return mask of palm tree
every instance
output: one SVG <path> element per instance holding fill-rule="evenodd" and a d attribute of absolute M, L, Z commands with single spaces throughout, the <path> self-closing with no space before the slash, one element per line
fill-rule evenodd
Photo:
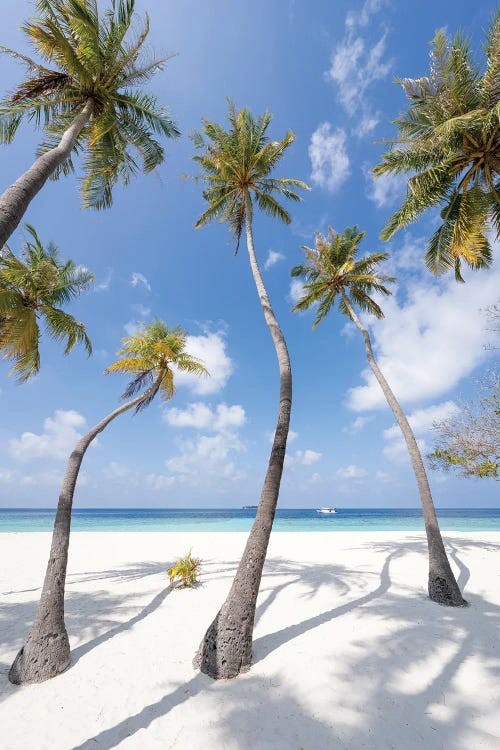
<path fill-rule="evenodd" d="M 202 154 L 193 157 L 200 167 L 205 188 L 203 195 L 209 206 L 194 225 L 199 228 L 216 219 L 227 222 L 238 248 L 245 227 L 250 264 L 265 320 L 273 341 L 279 365 L 280 381 L 279 409 L 275 434 L 267 471 L 255 520 L 228 596 L 205 635 L 193 663 L 212 678 L 232 678 L 250 667 L 251 661 L 253 624 L 257 597 L 278 497 L 288 435 L 292 397 L 292 379 L 290 361 L 284 337 L 272 308 L 260 271 L 254 248 L 252 225 L 254 204 L 270 216 L 289 224 L 291 217 L 274 196 L 300 201 L 296 188 L 308 189 L 307 185 L 299 180 L 271 177 L 272 171 L 295 138 L 289 130 L 281 141 L 270 141 L 266 133 L 272 117 L 268 112 L 256 118 L 245 108 L 238 112 L 229 100 L 229 127 L 226 131 L 221 125 L 205 120 L 202 134 L 194 134 L 193 141 Z"/>
<path fill-rule="evenodd" d="M 440 604 L 452 606 L 461 606 L 465 604 L 449 563 L 443 542 L 424 465 L 415 437 L 408 421 L 374 357 L 369 333 L 357 315 L 356 308 L 379 319 L 383 317 L 383 311 L 371 295 L 375 294 L 390 295 L 386 285 L 396 279 L 378 273 L 377 266 L 388 258 L 388 253 L 372 253 L 358 260 L 359 245 L 365 234 L 355 227 L 338 234 L 330 228 L 327 237 L 317 234 L 314 248 L 304 247 L 306 263 L 292 268 L 292 276 L 305 280 L 303 297 L 296 304 L 294 311 L 306 310 L 313 305 L 318 305 L 313 328 L 317 326 L 330 311 L 337 298 L 339 310 L 350 318 L 363 335 L 368 362 L 396 419 L 405 440 L 418 487 L 422 508 L 428 544 L 429 562 L 428 591 L 431 599 Z"/>
<path fill-rule="evenodd" d="M 71 260 L 61 263 L 58 256 L 58 250 L 51 242 L 45 250 L 33 226 L 25 225 L 31 239 L 26 242 L 21 258 L 17 258 L 6 246 L 0 254 L 0 348 L 3 358 L 16 362 L 9 374 L 17 374 L 19 382 L 24 382 L 38 373 L 40 366 L 39 346 L 40 334 L 39 320 L 43 320 L 47 333 L 56 340 L 66 340 L 65 354 L 69 353 L 77 343 L 83 343 L 89 354 L 93 351 L 84 325 L 58 307 L 69 302 L 90 286 L 94 276 L 86 269 L 75 265 Z"/>
<path fill-rule="evenodd" d="M 45 130 L 45 138 L 40 147 L 38 157 L 25 173 L 0 196 L 0 250 L 18 225 L 30 203 L 48 180 L 73 171 L 72 153 L 82 153 L 84 173 L 81 186 L 83 206 L 101 209 L 111 205 L 113 187 L 120 180 L 125 185 L 140 169 L 147 174 L 164 160 L 164 151 L 153 135 L 174 137 L 180 134 L 166 109 L 158 106 L 156 97 L 138 88 L 164 67 L 165 59 L 141 58 L 142 49 L 149 31 L 148 17 L 131 38 L 130 27 L 134 20 L 135 0 L 111 0 L 111 8 L 100 14 L 96 0 L 36 0 L 38 17 L 28 20 L 22 28 L 31 44 L 46 64 L 42 64 L 14 50 L 0 47 L 0 51 L 23 63 L 28 71 L 27 77 L 0 106 L 0 142 L 11 143 L 21 122 L 26 118 Z M 137 154 L 142 162 L 142 168 L 137 160 Z"/>
<path fill-rule="evenodd" d="M 155 320 L 133 336 L 123 339 L 123 347 L 118 353 L 119 359 L 107 368 L 106 372 L 124 373 L 134 376 L 122 396 L 130 400 L 110 413 L 79 440 L 69 458 L 60 493 L 53 533 L 49 560 L 37 613 L 25 644 L 16 656 L 9 673 L 9 680 L 15 684 L 35 683 L 50 679 L 66 669 L 70 661 L 70 646 L 64 620 L 64 596 L 73 496 L 81 464 L 89 445 L 115 418 L 134 408 L 136 413 L 146 408 L 159 392 L 166 401 L 174 395 L 174 367 L 181 371 L 202 375 L 207 374 L 205 366 L 186 351 L 186 333 L 179 328 L 169 328 L 161 320 Z"/>
<path fill-rule="evenodd" d="M 438 274 L 454 268 L 457 281 L 463 281 L 461 274 L 461 260 L 474 270 L 490 266 L 492 254 L 487 235 L 491 224 L 498 239 L 500 232 L 500 11 L 496 12 L 486 42 L 486 68 L 482 73 L 473 59 L 468 41 L 458 33 L 451 42 L 443 30 L 438 31 L 432 43 L 431 68 L 428 76 L 416 79 L 405 78 L 399 81 L 410 103 L 407 111 L 396 120 L 399 138 L 390 142 L 391 147 L 374 170 L 375 175 L 410 173 L 405 200 L 389 220 L 381 235 L 387 241 L 400 228 L 406 227 L 429 208 L 441 207 L 441 223 L 428 243 L 425 261 L 431 271 Z"/>

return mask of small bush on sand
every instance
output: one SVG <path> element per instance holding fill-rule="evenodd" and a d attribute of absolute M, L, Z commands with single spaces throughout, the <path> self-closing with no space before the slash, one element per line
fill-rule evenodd
<path fill-rule="evenodd" d="M 172 586 L 174 585 L 177 579 L 180 580 L 181 587 L 194 587 L 198 582 L 198 578 L 201 562 L 200 558 L 192 558 L 192 551 L 190 550 L 185 556 L 178 559 L 174 565 L 167 572 Z"/>

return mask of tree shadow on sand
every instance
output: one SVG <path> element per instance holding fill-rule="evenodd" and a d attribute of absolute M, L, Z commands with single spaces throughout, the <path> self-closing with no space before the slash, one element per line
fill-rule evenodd
<path fill-rule="evenodd" d="M 476 594 L 468 594 L 470 608 L 441 608 L 414 589 L 407 593 L 402 586 L 396 593 L 391 586 L 391 564 L 409 552 L 426 556 L 426 546 L 420 537 L 407 543 L 389 542 L 369 544 L 373 549 L 386 555 L 377 585 L 371 591 L 322 613 L 257 639 L 254 644 L 254 666 L 278 648 L 290 649 L 291 674 L 302 673 L 294 642 L 308 632 L 323 627 L 320 638 L 325 638 L 324 625 L 332 624 L 330 642 L 335 642 L 335 620 L 355 610 L 357 618 L 368 616 L 390 621 L 392 626 L 376 638 L 369 650 L 353 636 L 350 653 L 336 653 L 329 665 L 332 683 L 346 688 L 330 696 L 330 711 L 317 711 L 314 676 L 308 666 L 304 671 L 312 686 L 308 701 L 288 684 L 269 692 L 269 679 L 251 673 L 228 683 L 215 683 L 205 676 L 197 674 L 160 699 L 75 747 L 71 750 L 111 750 L 203 691 L 213 703 L 211 716 L 217 715 L 217 722 L 211 722 L 212 745 L 244 750 L 256 748 L 323 750 L 394 747 L 424 747 L 428 750 L 465 750 L 473 747 L 496 748 L 499 739 L 475 718 L 480 714 L 484 698 L 457 688 L 453 682 L 458 672 L 469 659 L 480 658 L 489 680 L 499 678 L 498 645 L 500 608 Z M 263 593 L 268 595 L 259 606 L 260 617 L 274 604 L 283 590 L 299 580 L 297 567 L 303 568 L 300 581 L 307 580 L 307 567 L 311 567 L 309 586 L 325 585 L 325 577 L 318 573 L 318 566 L 299 566 L 283 561 L 270 560 L 267 565 Z M 446 540 L 452 559 L 459 568 L 462 589 L 467 583 L 470 574 L 458 551 L 482 548 L 491 553 L 491 544 L 461 538 Z M 340 597 L 349 594 L 349 572 L 342 568 L 335 577 Z M 278 576 L 286 577 L 273 588 L 265 584 Z M 201 747 L 206 745 L 209 729 L 204 727 Z M 186 747 L 180 736 L 171 747 Z M 430 672 L 421 668 L 427 659 L 432 665 Z M 329 698 L 320 692 L 316 694 L 318 703 Z M 332 566 L 320 566 L 328 570 L 331 582 Z M 357 691 L 348 690 L 355 683 Z"/>

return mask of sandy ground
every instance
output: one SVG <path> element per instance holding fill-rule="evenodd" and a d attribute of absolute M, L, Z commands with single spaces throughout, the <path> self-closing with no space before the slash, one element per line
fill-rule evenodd
<path fill-rule="evenodd" d="M 436 606 L 425 597 L 426 561 L 423 534 L 345 533 L 274 533 L 258 602 L 253 669 L 236 680 L 215 682 L 193 671 L 191 661 L 202 635 L 225 597 L 247 534 L 232 533 L 75 533 L 72 538 L 67 594 L 67 625 L 72 647 L 72 665 L 63 675 L 37 686 L 14 688 L 7 680 L 8 667 L 31 625 L 49 547 L 49 534 L 0 534 L 0 745 L 3 750 L 170 750 L 362 750 L 414 750 L 498 750 L 500 743 L 500 533 L 451 533 L 444 535 L 469 608 L 456 610 Z M 169 590 L 165 568 L 191 547 L 203 560 L 203 585 L 195 590 Z"/>

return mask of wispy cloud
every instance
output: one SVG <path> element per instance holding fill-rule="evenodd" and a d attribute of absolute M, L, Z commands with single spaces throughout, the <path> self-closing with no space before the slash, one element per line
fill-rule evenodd
<path fill-rule="evenodd" d="M 112 269 L 108 269 L 105 276 L 103 280 L 99 282 L 94 284 L 94 290 L 98 292 L 103 292 L 108 290 L 110 286 L 113 273 Z"/>
<path fill-rule="evenodd" d="M 365 468 L 355 465 L 357 464 L 352 464 L 345 467 L 339 468 L 336 472 L 336 476 L 341 479 L 345 479 L 360 480 L 365 478 L 368 476 L 368 472 Z"/>
<path fill-rule="evenodd" d="M 313 183 L 332 192 L 337 191 L 350 175 L 350 161 L 346 149 L 346 133 L 341 127 L 334 130 L 329 122 L 322 122 L 312 135 L 309 147 L 309 155 L 312 167 L 311 178 Z"/>
<path fill-rule="evenodd" d="M 386 31 L 373 43 L 367 39 L 365 32 L 373 15 L 379 12 L 383 5 L 383 0 L 367 0 L 359 11 L 348 11 L 345 22 L 346 30 L 344 36 L 332 52 L 330 68 L 325 74 L 326 79 L 336 86 L 338 100 L 350 117 L 357 117 L 358 124 L 353 132 L 361 137 L 373 131 L 379 121 L 379 116 L 368 99 L 366 93 L 373 83 L 386 77 L 391 70 L 392 60 L 385 60 Z"/>
<path fill-rule="evenodd" d="M 141 273 L 137 272 L 133 272 L 131 276 L 130 284 L 132 287 L 143 286 L 147 291 L 151 291 L 151 287 L 149 282 L 147 278 Z"/>
<path fill-rule="evenodd" d="M 407 179 L 404 175 L 398 174 L 384 174 L 377 178 L 366 163 L 363 167 L 363 172 L 365 176 L 366 186 L 366 194 L 367 198 L 375 203 L 378 208 L 385 208 L 392 205 L 401 200 L 404 194 Z"/>
<path fill-rule="evenodd" d="M 285 256 L 281 253 L 273 250 L 269 250 L 268 256 L 264 264 L 264 269 L 267 270 L 269 269 L 285 258 Z"/>

